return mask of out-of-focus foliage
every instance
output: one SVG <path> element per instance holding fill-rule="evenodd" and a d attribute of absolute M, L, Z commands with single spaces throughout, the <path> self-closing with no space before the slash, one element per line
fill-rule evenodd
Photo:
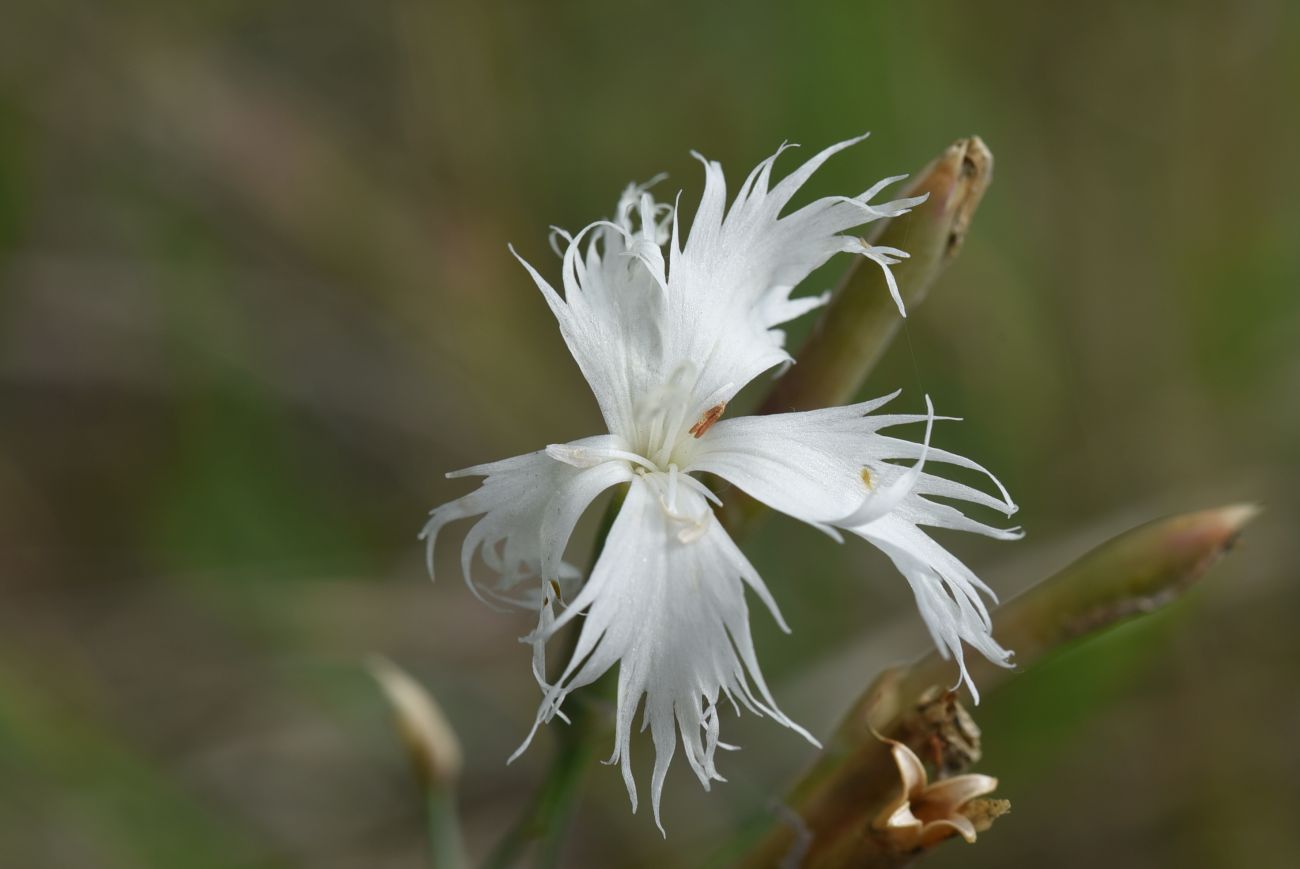
<path fill-rule="evenodd" d="M 972 848 L 948 847 L 934 865 L 1284 866 L 1300 861 L 1297 660 L 1300 470 L 1300 6 L 1281 0 L 1220 4 L 826 3 L 547 3 L 404 0 L 302 3 L 14 0 L 0 14 L 0 782 L 0 864 L 20 866 L 421 866 L 422 814 L 385 709 L 360 662 L 377 649 L 431 684 L 464 740 L 468 844 L 481 855 L 534 785 L 547 740 L 510 769 L 503 762 L 531 721 L 536 698 L 519 621 L 487 611 L 457 582 L 454 543 L 438 553 L 443 579 L 429 587 L 415 538 L 424 510 L 466 489 L 442 472 L 598 431 L 598 413 L 531 283 L 505 251 L 507 241 L 553 271 L 545 227 L 577 227 L 609 211 L 622 184 L 667 170 L 690 204 L 700 189 L 691 147 L 723 161 L 734 178 L 788 137 L 813 148 L 871 128 L 877 135 L 829 164 L 812 192 L 857 192 L 882 175 L 918 168 L 956 137 L 978 132 L 997 155 L 996 178 L 962 254 L 871 379 L 871 395 L 902 387 L 911 410 L 927 391 L 953 416 L 935 440 L 997 470 L 1021 504 L 1026 542 L 950 541 L 1003 594 L 1046 574 L 1112 531 L 1158 513 L 1250 498 L 1269 506 L 1242 553 L 1172 613 L 1113 633 L 1021 680 L 979 709 L 987 760 L 1015 812 Z M 875 670 L 924 646 L 907 587 L 879 555 L 777 519 L 748 547 L 795 630 L 786 638 L 754 613 L 764 665 L 785 710 L 821 733 Z M 811 749 L 779 728 L 747 717 L 726 727 L 745 750 L 723 764 L 730 781 L 705 796 L 683 768 L 670 773 L 663 842 L 647 817 L 629 817 L 617 775 L 597 768 L 570 851 L 575 865 L 655 865 L 701 850 L 751 813 L 764 811 Z"/>

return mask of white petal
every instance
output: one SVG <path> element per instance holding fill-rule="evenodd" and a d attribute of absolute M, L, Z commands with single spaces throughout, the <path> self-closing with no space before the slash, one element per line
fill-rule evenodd
<path fill-rule="evenodd" d="M 610 432 L 626 435 L 634 431 L 633 405 L 636 398 L 660 381 L 655 379 L 663 368 L 662 339 L 664 296 L 661 253 L 656 245 L 644 238 L 637 239 L 616 224 L 594 223 L 568 241 L 562 265 L 563 297 L 526 261 L 516 255 L 533 278 L 559 323 L 562 336 L 592 389 Z M 657 255 L 660 268 L 657 275 L 649 266 Z M 588 243 L 584 259 L 581 245 Z"/>
<path fill-rule="evenodd" d="M 920 455 L 910 469 L 886 485 L 868 486 L 871 490 L 857 509 L 847 516 L 835 521 L 836 526 L 850 528 L 865 525 L 892 512 L 912 494 L 922 473 L 929 447 L 934 419 L 933 407 L 930 398 L 926 395 L 927 413 L 925 435 Z"/>
<path fill-rule="evenodd" d="M 932 410 L 926 415 L 866 415 L 894 396 L 866 404 L 808 412 L 723 420 L 712 427 L 694 448 L 686 471 L 716 473 L 775 509 L 825 530 L 843 529 L 864 538 L 886 552 L 911 584 L 923 617 L 942 653 L 955 657 L 966 679 L 961 642 L 970 644 L 995 663 L 1006 665 L 1009 653 L 993 640 L 987 610 L 979 594 L 992 595 L 992 591 L 958 560 L 919 529 L 924 525 L 977 532 L 1001 539 L 1016 539 L 1019 529 L 998 529 L 966 516 L 953 505 L 932 500 L 927 495 L 966 501 L 1011 515 L 1017 509 L 995 479 L 1001 499 L 928 472 L 937 461 L 988 472 L 970 460 L 928 446 Z M 878 434 L 884 426 L 926 421 L 926 443 L 918 444 Z M 895 463 L 911 459 L 911 468 Z"/>
<path fill-rule="evenodd" d="M 854 531 L 887 554 L 907 579 L 911 586 L 921 614 L 940 653 L 946 658 L 954 657 L 961 673 L 957 685 L 964 681 L 970 689 L 975 703 L 979 702 L 978 690 L 969 675 L 964 660 L 962 642 L 968 643 L 994 664 L 1010 668 L 1011 653 L 992 638 L 992 627 L 988 612 L 980 597 L 981 590 L 993 597 L 987 587 L 968 568 L 912 523 L 901 517 L 889 516 Z"/>
<path fill-rule="evenodd" d="M 475 475 L 486 477 L 477 490 L 434 509 L 420 536 L 426 542 L 429 573 L 433 576 L 433 553 L 439 531 L 449 522 L 481 515 L 467 534 L 462 549 L 462 568 L 467 584 L 481 598 L 481 591 L 500 601 L 531 607 L 540 603 L 540 585 L 531 582 L 518 594 L 512 594 L 525 578 L 556 580 L 576 577 L 578 572 L 562 561 L 565 546 L 579 517 L 603 490 L 631 478 L 633 472 L 625 461 L 606 461 L 581 468 L 555 459 L 544 450 L 448 474 L 452 477 Z M 604 434 L 564 445 L 571 450 L 616 451 L 626 446 L 617 438 Z M 494 587 L 482 587 L 473 580 L 472 565 L 475 552 L 499 578 Z"/>
<path fill-rule="evenodd" d="M 706 188 L 682 253 L 672 260 L 668 277 L 665 341 L 665 358 L 697 360 L 701 367 L 697 394 L 707 394 L 727 383 L 733 384 L 732 395 L 764 370 L 789 358 L 783 347 L 783 334 L 774 328 L 827 300 L 824 296 L 790 300 L 792 289 L 834 254 L 841 251 L 868 253 L 859 240 L 840 233 L 883 217 L 901 213 L 920 200 L 901 201 L 880 206 L 866 204 L 882 185 L 877 185 L 858 197 L 825 197 L 782 217 L 791 198 L 828 157 L 864 138 L 860 137 L 826 148 L 769 190 L 769 181 L 775 154 L 753 172 L 724 214 L 725 184 L 719 164 L 705 161 Z"/>
<path fill-rule="evenodd" d="M 909 199 L 878 205 L 868 202 L 891 178 L 856 197 L 826 197 L 783 216 L 790 199 L 827 158 L 861 139 L 854 139 L 826 148 L 773 187 L 769 186 L 775 155 L 759 164 L 728 207 L 725 177 L 720 164 L 704 160 L 705 188 L 684 245 L 679 246 L 677 208 L 655 202 L 643 185 L 630 187 L 620 200 L 613 220 L 594 223 L 572 237 L 561 233 L 564 243 L 561 295 L 530 264 L 524 262 L 559 322 L 563 336 L 591 386 L 611 432 L 621 436 L 643 455 L 656 456 L 716 404 L 724 404 L 761 372 L 790 360 L 780 325 L 828 301 L 828 293 L 791 299 L 792 289 L 837 251 L 867 255 L 886 269 L 903 252 L 870 246 L 843 232 L 883 217 L 900 214 L 921 200 Z M 673 383 L 673 413 L 638 412 L 638 406 Z"/>
<path fill-rule="evenodd" d="M 715 473 L 777 510 L 814 525 L 830 524 L 849 528 L 852 515 L 876 494 L 904 480 L 910 482 L 910 494 L 899 502 L 897 508 L 914 510 L 918 523 L 957 527 L 950 507 L 927 500 L 926 495 L 955 498 L 995 508 L 1009 515 L 1017 510 L 995 478 L 978 464 L 948 451 L 879 434 L 881 427 L 945 418 L 926 415 L 870 415 L 899 393 L 851 406 L 796 413 L 722 419 L 694 444 L 683 470 Z M 929 466 L 944 462 L 987 474 L 1004 496 L 1003 500 L 921 470 L 922 455 Z M 893 463 L 899 460 L 913 460 L 912 469 Z"/>
<path fill-rule="evenodd" d="M 657 824 L 663 781 L 680 733 L 687 761 L 705 787 L 719 778 L 713 756 L 719 747 L 717 705 L 722 696 L 811 737 L 779 711 L 761 675 L 750 632 L 744 590 L 747 585 L 780 619 L 762 580 L 719 525 L 703 497 L 690 485 L 679 485 L 670 497 L 667 475 L 648 475 L 634 479 L 590 579 L 568 608 L 533 639 L 544 644 L 563 624 L 583 614 L 579 642 L 558 684 L 549 687 L 537 717 L 538 725 L 555 716 L 569 691 L 595 681 L 612 666 L 619 665 L 615 747 L 609 762 L 620 764 L 634 809 L 638 798 L 630 767 L 630 739 L 636 711 L 644 698 L 645 718 L 657 753 L 650 791 Z"/>
<path fill-rule="evenodd" d="M 827 525 L 855 511 L 870 493 L 861 474 L 867 465 L 882 465 L 891 453 L 882 452 L 875 433 L 881 418 L 867 415 L 894 396 L 872 402 L 818 411 L 725 419 L 717 423 L 698 441 L 685 469 L 690 472 L 706 471 L 717 474 L 777 510 L 814 525 Z"/>

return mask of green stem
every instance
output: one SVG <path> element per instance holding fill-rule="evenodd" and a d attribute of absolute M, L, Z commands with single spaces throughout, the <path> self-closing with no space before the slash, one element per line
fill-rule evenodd
<path fill-rule="evenodd" d="M 484 864 L 488 869 L 504 869 L 517 864 L 534 844 L 540 843 L 536 864 L 544 868 L 559 865 L 559 860 L 579 791 L 586 772 L 596 755 L 593 722 L 595 714 L 586 703 L 574 702 L 569 712 L 571 724 L 559 731 L 559 743 L 543 784 L 519 819 L 497 846 Z"/>
<path fill-rule="evenodd" d="M 434 869 L 463 869 L 469 865 L 460 828 L 456 796 L 453 788 L 433 786 L 426 791 L 426 803 L 431 865 Z"/>
<path fill-rule="evenodd" d="M 420 683 L 395 664 L 382 656 L 371 655 L 368 662 L 368 668 L 390 706 L 410 764 L 423 793 L 430 848 L 429 854 L 431 865 L 437 869 L 462 869 L 469 865 L 459 821 L 456 793 L 462 767 L 461 749 L 454 730 L 431 693 Z"/>
<path fill-rule="evenodd" d="M 980 659 L 968 659 L 970 673 L 986 694 L 1065 645 L 1100 632 L 1120 622 L 1157 610 L 1183 594 L 1235 541 L 1243 526 L 1258 512 L 1252 505 L 1234 505 L 1155 521 L 1114 538 L 994 612 L 995 636 L 1016 653 L 1016 671 L 1000 668 Z M 887 747 L 874 734 L 897 735 L 904 718 L 930 688 L 953 685 L 955 665 L 933 652 L 911 665 L 884 671 L 856 701 L 820 755 L 787 796 L 787 805 L 799 815 L 813 839 L 803 866 L 815 868 L 840 866 L 879 867 L 902 865 L 901 858 L 873 847 L 867 824 L 898 788 L 898 777 Z M 791 826 L 784 823 L 770 826 L 765 836 L 738 864 L 753 869 L 778 865 L 795 840 Z"/>

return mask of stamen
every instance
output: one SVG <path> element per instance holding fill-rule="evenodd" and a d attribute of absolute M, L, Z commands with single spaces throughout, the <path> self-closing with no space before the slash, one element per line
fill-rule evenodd
<path fill-rule="evenodd" d="M 722 507 L 722 503 L 718 496 L 702 482 L 689 474 L 682 474 L 679 479 L 689 488 L 716 506 Z"/>
<path fill-rule="evenodd" d="M 689 359 L 676 367 L 666 384 L 658 389 L 648 405 L 648 409 L 654 412 L 649 429 L 650 436 L 645 446 L 646 454 L 661 467 L 665 466 L 677 443 L 684 423 L 690 410 L 686 404 L 699 370 Z"/>
<path fill-rule="evenodd" d="M 709 408 L 695 424 L 689 429 L 689 433 L 697 439 L 701 438 L 724 413 L 726 408 L 726 402 L 721 402 Z"/>
<path fill-rule="evenodd" d="M 675 533 L 681 543 L 689 543 L 699 539 L 707 532 L 715 516 L 706 502 L 720 503 L 715 495 L 689 474 L 681 472 L 675 463 L 669 465 L 667 471 L 658 473 L 638 471 L 642 478 L 657 494 L 660 506 L 669 518 L 683 526 Z M 701 499 L 688 498 L 683 506 L 681 495 L 683 487 Z"/>
<path fill-rule="evenodd" d="M 639 455 L 628 451 L 610 448 L 577 446 L 564 444 L 547 445 L 546 452 L 551 458 L 578 468 L 590 468 L 607 461 L 623 461 L 642 466 L 652 471 L 657 469 L 651 462 Z"/>

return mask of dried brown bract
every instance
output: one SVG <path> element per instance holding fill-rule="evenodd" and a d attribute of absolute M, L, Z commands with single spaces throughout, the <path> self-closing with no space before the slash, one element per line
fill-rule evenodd
<path fill-rule="evenodd" d="M 904 853 L 927 849 L 952 836 L 959 835 L 968 842 L 975 842 L 978 832 L 988 829 L 994 819 L 1009 810 L 1008 801 L 979 799 L 996 790 L 997 778 L 980 774 L 965 774 L 930 782 L 920 758 L 903 743 L 889 739 L 882 739 L 890 747 L 902 783 L 898 795 L 885 806 L 872 822 L 871 827 L 890 849 Z"/>

